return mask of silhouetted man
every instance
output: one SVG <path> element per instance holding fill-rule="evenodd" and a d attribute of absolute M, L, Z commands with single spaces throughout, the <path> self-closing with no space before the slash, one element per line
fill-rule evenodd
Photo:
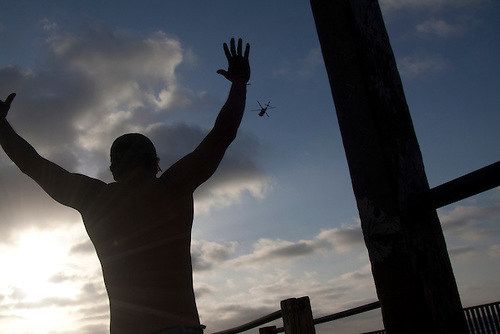
<path fill-rule="evenodd" d="M 111 171 L 116 182 L 108 184 L 83 175 L 71 173 L 40 156 L 31 145 L 18 135 L 9 124 L 6 117 L 15 94 L 9 95 L 5 102 L 0 101 L 0 143 L 7 154 L 20 169 L 38 183 L 53 199 L 80 212 L 86 229 L 99 257 L 110 304 L 110 330 L 112 334 L 146 334 L 203 333 L 194 297 L 190 248 L 193 217 L 193 191 L 214 173 L 230 143 L 234 140 L 244 112 L 247 82 L 250 76 L 248 43 L 243 54 L 241 38 L 236 48 L 234 39 L 231 39 L 230 48 L 224 42 L 224 51 L 228 60 L 228 70 L 216 71 L 232 83 L 228 98 L 221 110 L 213 128 L 195 150 L 171 166 L 158 179 L 159 166 L 155 148 L 149 139 L 139 134 L 127 134 L 116 139 L 111 148 Z"/>

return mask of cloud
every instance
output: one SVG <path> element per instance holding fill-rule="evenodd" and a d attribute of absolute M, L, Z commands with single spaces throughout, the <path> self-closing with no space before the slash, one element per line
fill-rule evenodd
<path fill-rule="evenodd" d="M 88 28 L 83 35 L 54 35 L 49 40 L 55 63 L 65 64 L 67 69 L 79 76 L 79 82 L 90 83 L 92 88 L 89 93 L 88 105 L 81 105 L 82 112 L 73 119 L 72 127 L 76 129 L 79 135 L 76 141 L 82 149 L 108 151 L 108 144 L 112 139 L 125 132 L 138 132 L 149 126 L 156 113 L 191 104 L 190 90 L 179 85 L 174 71 L 184 61 L 184 51 L 179 41 L 168 37 L 164 32 L 157 32 L 145 39 L 139 39 L 121 33 L 110 31 L 105 27 L 96 24 Z"/>
<path fill-rule="evenodd" d="M 295 59 L 291 62 L 285 61 L 280 68 L 273 71 L 273 76 L 281 76 L 288 77 L 294 79 L 298 78 L 302 80 L 311 79 L 317 70 L 323 66 L 324 66 L 324 62 L 320 47 L 316 47 L 308 51 L 308 52 L 304 57 Z"/>
<path fill-rule="evenodd" d="M 255 198 L 263 199 L 267 193 L 272 189 L 272 182 L 263 170 L 251 163 L 241 167 L 230 166 L 231 162 L 236 162 L 229 157 L 227 157 L 223 164 L 210 180 L 201 186 L 195 193 L 195 211 L 196 215 L 207 214 L 213 209 L 227 207 L 235 203 L 239 203 L 244 195 L 249 195 Z"/>
<path fill-rule="evenodd" d="M 47 18 L 45 18 L 41 20 L 41 25 L 43 30 L 48 31 L 54 31 L 58 29 L 58 25 L 56 22 L 52 21 Z"/>
<path fill-rule="evenodd" d="M 342 229 L 335 228 L 321 231 L 314 239 L 308 240 L 301 240 L 294 242 L 283 240 L 260 239 L 254 244 L 254 248 L 252 253 L 231 260 L 231 265 L 238 266 L 246 266 L 254 264 L 258 264 L 259 266 L 280 263 L 310 255 L 324 253 L 330 251 L 344 252 L 349 250 L 353 247 L 361 245 L 363 241 L 363 237 L 359 226 L 352 226 Z"/>
<path fill-rule="evenodd" d="M 233 242 L 222 244 L 212 242 L 196 240 L 192 240 L 191 250 L 192 262 L 194 271 L 200 271 L 212 269 L 213 267 L 218 265 L 229 259 L 230 255 L 234 253 L 236 245 L 237 243 Z"/>
<path fill-rule="evenodd" d="M 239 245 L 224 248 L 224 256 L 210 267 L 226 279 L 225 283 L 211 286 L 210 292 L 201 294 L 198 304 L 204 321 L 212 331 L 230 328 L 258 318 L 279 309 L 279 302 L 284 299 L 306 295 L 310 296 L 315 317 L 333 313 L 375 301 L 376 295 L 370 263 L 365 258 L 363 264 L 343 273 L 339 276 L 325 279 L 324 272 L 321 277 L 313 272 L 294 271 L 300 259 L 305 258 L 309 261 L 319 260 L 314 255 L 328 254 L 328 258 L 337 253 L 362 248 L 363 238 L 358 224 L 335 229 L 327 229 L 320 232 L 313 238 L 305 240 L 291 241 L 275 239 L 262 239 L 256 242 L 249 253 L 239 254 Z M 492 222 L 499 217 L 498 205 L 490 207 L 457 207 L 451 211 L 440 210 L 440 216 L 444 230 L 448 233 L 452 232 L 464 237 L 469 237 L 471 232 L 476 233 L 484 228 L 481 224 Z M 373 330 L 379 327 L 373 323 L 381 323 L 380 310 L 366 315 L 361 315 L 351 320 L 329 324 L 317 328 L 318 332 L 325 333 L 342 328 L 352 328 L 359 321 L 365 322 L 366 330 Z M 455 259 L 469 259 L 478 255 L 481 250 L 474 245 L 459 245 L 450 248 L 450 255 Z M 499 257 L 499 245 L 493 245 L 485 248 L 487 255 Z M 221 291 L 225 292 L 223 301 L 218 301 L 217 296 Z M 238 287 L 231 283 L 238 279 Z M 481 237 L 485 237 L 487 233 L 480 232 Z M 215 317 L 219 320 L 216 322 L 210 321 Z M 207 277 L 202 275 L 201 281 Z M 331 259 L 328 261 L 339 262 Z"/>
<path fill-rule="evenodd" d="M 314 316 L 317 317 L 343 310 L 354 306 L 358 306 L 374 301 L 359 300 L 355 297 L 359 293 L 365 296 L 370 295 L 375 295 L 371 276 L 367 275 L 362 278 L 358 276 L 354 278 L 333 280 L 326 282 L 317 279 L 314 273 L 302 273 L 293 274 L 289 271 L 280 269 L 255 271 L 247 277 L 247 290 L 241 282 L 239 290 L 234 290 L 228 285 L 224 301 L 217 301 L 216 294 L 198 298 L 198 303 L 203 321 L 211 332 L 231 328 L 256 319 L 280 309 L 280 301 L 290 298 L 296 298 L 309 295 Z M 278 319 L 277 326 L 282 326 L 282 322 Z M 347 304 L 346 300 L 350 300 L 351 304 Z M 368 295 L 365 289 L 369 289 Z"/>
<path fill-rule="evenodd" d="M 55 149 L 63 150 L 68 155 L 75 152 L 75 147 L 85 151 L 94 151 L 107 153 L 112 140 L 122 133 L 143 130 L 156 121 L 161 113 L 190 104 L 193 98 L 191 90 L 177 83 L 175 70 L 184 60 L 185 51 L 178 40 L 169 37 L 162 32 L 154 33 L 144 39 L 109 30 L 101 25 L 94 25 L 86 28 L 83 33 L 75 34 L 53 32 L 48 39 L 49 58 L 42 68 L 28 69 L 18 65 L 10 65 L 0 69 L 0 88 L 4 91 L 15 91 L 19 94 L 13 104 L 9 117 L 18 127 L 39 149 L 50 157 Z"/>
<path fill-rule="evenodd" d="M 343 253 L 363 245 L 363 238 L 361 228 L 358 225 L 341 228 L 335 228 L 323 230 L 316 236 L 312 239 L 308 240 L 290 241 L 278 239 L 267 239 L 263 238 L 256 241 L 251 252 L 246 254 L 239 254 L 238 244 L 234 242 L 222 243 L 218 243 L 199 240 L 193 240 L 192 246 L 193 264 L 194 270 L 198 271 L 202 271 L 222 266 L 226 268 L 245 269 L 253 270 L 256 267 L 262 268 L 266 266 L 281 264 L 287 264 L 303 257 L 313 255 L 330 254 L 333 252 Z"/>
<path fill-rule="evenodd" d="M 202 282 L 195 282 L 194 285 L 194 289 L 196 297 L 196 298 L 200 298 L 204 297 L 208 295 L 213 295 L 213 294 L 217 289 L 217 288 L 209 284 Z"/>
<path fill-rule="evenodd" d="M 64 332 L 52 332 L 49 334 L 103 334 L 108 334 L 109 332 L 109 325 L 107 324 L 90 324 L 92 325 L 87 325 L 82 327 L 77 330 L 73 331 L 69 331 L 65 330 Z"/>
<path fill-rule="evenodd" d="M 272 190 L 272 181 L 265 172 L 255 161 L 261 155 L 264 149 L 254 135 L 240 131 L 236 140 L 231 145 L 214 175 L 197 189 L 195 193 L 195 215 L 209 214 L 211 209 L 226 207 L 238 202 L 246 194 L 256 198 L 264 198 L 268 191 Z M 151 125 L 143 131 L 155 144 L 160 158 L 160 167 L 164 170 L 188 153 L 195 149 L 211 129 L 206 129 L 184 123 L 169 124 L 157 123 Z"/>
<path fill-rule="evenodd" d="M 318 47 L 309 51 L 307 55 L 300 63 L 297 73 L 301 78 L 311 78 L 316 70 L 320 67 L 324 65 L 324 62 L 321 49 Z"/>
<path fill-rule="evenodd" d="M 338 229 L 323 230 L 312 239 L 293 242 L 284 240 L 261 239 L 254 243 L 253 247 L 249 253 L 241 253 L 241 245 L 235 242 L 220 243 L 197 240 L 192 242 L 193 265 L 195 272 L 195 290 L 202 320 L 213 331 L 230 328 L 255 319 L 277 310 L 281 300 L 293 297 L 310 296 L 317 314 L 327 314 L 337 310 L 339 300 L 351 299 L 358 294 L 367 295 L 363 292 L 367 289 L 373 294 L 374 288 L 368 265 L 336 279 L 319 279 L 315 272 L 305 272 L 300 269 L 295 273 L 296 262 L 306 257 L 312 262 L 315 255 L 320 255 L 319 260 L 321 261 L 337 252 L 343 252 L 362 247 L 363 239 L 359 224 Z M 224 299 L 217 297 L 222 294 Z"/>
<path fill-rule="evenodd" d="M 71 247 L 69 254 L 72 255 L 93 254 L 95 254 L 95 249 L 93 245 L 90 240 L 91 239 L 87 239 Z"/>
<path fill-rule="evenodd" d="M 456 257 L 465 258 L 469 258 L 474 256 L 478 254 L 478 250 L 474 247 L 468 246 L 462 246 L 464 247 L 459 247 L 453 248 L 448 250 L 449 255 L 454 258 Z"/>
<path fill-rule="evenodd" d="M 17 328 L 21 333 L 23 328 L 27 328 L 31 326 L 37 317 L 29 314 L 45 314 L 53 320 L 57 315 L 60 319 L 59 324 L 63 329 L 68 323 L 62 319 L 71 319 L 70 327 L 76 329 L 80 327 L 96 326 L 100 328 L 107 328 L 109 321 L 109 308 L 105 291 L 103 285 L 98 283 L 92 282 L 87 277 L 87 282 L 78 280 L 72 286 L 80 286 L 80 290 L 73 296 L 48 296 L 38 299 L 34 299 L 28 296 L 23 296 L 23 292 L 18 288 L 14 289 L 7 299 L 2 301 L 1 306 L 2 310 L 8 315 L 3 325 L 8 326 L 2 328 Z M 55 279 L 52 283 L 57 284 L 64 283 L 65 279 L 61 281 Z M 72 331 L 63 330 L 61 333 L 73 333 Z M 74 333 L 83 333 L 86 330 L 81 330 Z"/>
<path fill-rule="evenodd" d="M 449 67 L 448 61 L 440 56 L 426 56 L 422 57 L 405 57 L 397 61 L 399 73 L 404 77 L 413 78 L 424 75 L 427 75 L 442 71 Z"/>
<path fill-rule="evenodd" d="M 488 251 L 490 256 L 493 258 L 498 259 L 500 258 L 500 244 L 495 245 L 491 246 L 490 246 Z"/>
<path fill-rule="evenodd" d="M 81 219 L 78 213 L 72 209 L 64 207 L 53 200 L 41 190 L 39 186 L 25 175 L 20 172 L 13 164 L 0 163 L 0 211 L 2 214 L 2 221 L 0 225 L 0 233 L 2 237 L 0 240 L 0 244 L 13 244 L 17 236 L 28 228 L 35 227 L 40 230 L 50 230 L 62 224 L 64 229 L 74 223 L 80 223 Z"/>
<path fill-rule="evenodd" d="M 360 281 L 368 279 L 372 279 L 371 265 L 367 265 L 362 268 L 361 269 L 346 273 L 342 274 L 338 280 L 339 281 L 344 281 L 351 282 Z"/>
<path fill-rule="evenodd" d="M 37 309 L 53 307 L 60 307 L 62 308 L 70 306 L 74 306 L 80 304 L 80 301 L 73 298 L 65 297 L 47 297 L 39 300 L 31 301 L 19 302 L 10 306 L 18 310 L 21 309 Z"/>
<path fill-rule="evenodd" d="M 0 86 L 3 91 L 16 91 L 18 95 L 12 106 L 9 118 L 19 132 L 32 142 L 40 153 L 51 159 L 57 154 L 69 169 L 73 169 L 79 164 L 78 157 L 82 151 L 107 153 L 113 139 L 124 132 L 139 131 L 148 126 L 154 114 L 187 100 L 183 95 L 186 90 L 177 84 L 174 71 L 182 60 L 182 49 L 179 42 L 158 33 L 144 40 L 111 32 L 100 26 L 89 27 L 83 35 L 60 34 L 51 36 L 49 50 L 50 58 L 43 68 L 27 69 L 17 65 L 12 65 L 0 69 Z M 166 90 L 170 93 L 168 99 L 164 98 Z"/>
<path fill-rule="evenodd" d="M 293 297 L 310 296 L 321 304 L 328 301 L 337 300 L 342 297 L 347 295 L 353 289 L 353 285 L 345 284 L 347 281 L 337 282 L 333 284 L 321 282 L 307 274 L 300 277 L 294 277 L 290 272 L 284 271 L 278 271 L 275 273 L 263 275 L 263 280 L 253 282 L 253 286 L 248 291 L 252 295 L 252 299 L 261 298 L 261 303 L 265 305 L 274 302 Z"/>
<path fill-rule="evenodd" d="M 405 9 L 418 9 L 433 10 L 440 9 L 448 7 L 454 8 L 458 8 L 466 6 L 476 6 L 480 4 L 489 1 L 487 0 L 381 0 L 380 5 L 383 11 L 389 11 Z"/>
<path fill-rule="evenodd" d="M 28 295 L 24 289 L 20 287 L 12 286 L 10 287 L 11 291 L 11 292 L 8 297 L 12 300 L 20 301 L 21 300 L 25 299 Z"/>
<path fill-rule="evenodd" d="M 457 236 L 465 240 L 473 242 L 482 241 L 489 239 L 496 235 L 500 235 L 500 228 L 494 227 L 488 227 L 488 223 L 491 221 L 493 226 L 497 226 L 498 221 L 500 218 L 500 202 L 495 205 L 482 207 L 476 206 L 458 206 L 449 211 L 445 210 L 439 210 L 439 217 L 442 224 L 445 235 L 453 236 Z"/>
<path fill-rule="evenodd" d="M 58 283 L 62 283 L 67 281 L 71 281 L 76 280 L 74 279 L 78 277 L 73 274 L 69 273 L 65 271 L 63 272 L 59 272 L 49 277 L 48 282 L 58 284 Z"/>
<path fill-rule="evenodd" d="M 416 26 L 416 30 L 418 35 L 424 37 L 428 37 L 426 36 L 433 37 L 433 36 L 440 37 L 447 37 L 451 36 L 456 35 L 464 31 L 464 27 L 459 25 L 454 25 L 449 23 L 444 20 L 440 19 L 431 18 L 421 23 Z"/>

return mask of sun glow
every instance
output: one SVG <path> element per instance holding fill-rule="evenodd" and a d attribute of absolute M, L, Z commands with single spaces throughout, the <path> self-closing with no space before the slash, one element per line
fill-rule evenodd
<path fill-rule="evenodd" d="M 35 328 L 38 333 L 48 332 L 55 321 L 61 329 L 74 319 L 70 316 L 71 309 L 65 307 L 73 305 L 78 298 L 80 288 L 73 278 L 76 277 L 75 268 L 71 263 L 68 253 L 68 247 L 73 244 L 72 240 L 75 236 L 71 229 L 57 231 L 43 231 L 37 230 L 23 231 L 14 242 L 14 244 L 5 244 L 0 246 L 0 266 L 2 270 L 0 277 L 0 291 L 3 320 L 0 331 L 7 333 L 31 332 Z"/>
<path fill-rule="evenodd" d="M 21 235 L 17 242 L 17 247 L 8 249 L 0 253 L 0 264 L 3 269 L 0 281 L 0 286 L 7 289 L 9 291 L 2 291 L 4 295 L 15 300 L 32 301 L 39 301 L 49 297 L 71 297 L 76 293 L 76 289 L 72 286 L 71 282 L 62 281 L 58 282 L 51 281 L 51 278 L 70 269 L 68 265 L 67 248 L 60 240 L 61 234 L 52 232 L 29 231 Z"/>

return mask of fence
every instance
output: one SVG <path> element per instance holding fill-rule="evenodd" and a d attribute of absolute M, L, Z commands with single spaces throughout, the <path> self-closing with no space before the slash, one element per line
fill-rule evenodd
<path fill-rule="evenodd" d="M 290 334 L 311 334 L 315 333 L 314 326 L 323 323 L 332 321 L 361 313 L 380 308 L 380 304 L 378 301 L 351 309 L 340 312 L 315 319 L 313 319 L 309 296 L 298 298 L 292 298 L 281 301 L 281 309 L 265 316 L 234 328 L 214 333 L 212 334 L 234 334 L 241 333 L 248 330 L 259 327 L 272 321 L 282 318 L 284 326 L 279 328 L 273 326 L 263 327 L 259 328 L 259 334 L 283 333 Z"/>
<path fill-rule="evenodd" d="M 479 334 L 487 333 L 491 333 L 500 334 L 500 302 L 497 302 L 489 304 L 482 305 L 466 308 L 464 309 L 470 333 Z"/>
<path fill-rule="evenodd" d="M 260 326 L 259 330 L 259 334 L 271 334 L 275 333 L 298 334 L 315 334 L 314 326 L 323 323 L 332 321 L 362 313 L 379 308 L 380 304 L 378 301 L 340 312 L 315 319 L 313 319 L 309 297 L 293 298 L 281 301 L 281 310 L 272 313 L 243 325 L 230 329 L 214 333 L 212 334 L 237 334 Z M 497 302 L 469 307 L 464 309 L 470 334 L 500 334 L 500 301 Z M 284 327 L 277 328 L 276 326 L 260 327 L 270 322 L 282 318 Z M 379 330 L 363 334 L 386 334 L 385 330 Z"/>
<path fill-rule="evenodd" d="M 470 307 L 464 309 L 468 327 L 471 334 L 500 334 L 500 301 L 493 303 L 487 304 Z M 378 330 L 380 331 L 375 331 L 363 334 L 386 334 L 385 330 Z"/>

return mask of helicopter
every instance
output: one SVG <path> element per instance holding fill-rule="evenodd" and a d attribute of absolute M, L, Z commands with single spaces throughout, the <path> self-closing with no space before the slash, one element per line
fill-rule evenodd
<path fill-rule="evenodd" d="M 269 109 L 274 109 L 275 107 L 270 106 L 270 100 L 264 107 L 259 103 L 261 102 L 257 101 L 260 107 L 260 109 L 255 109 L 251 111 L 259 111 L 259 115 L 260 117 L 264 116 L 264 114 L 268 116 L 269 118 L 269 116 L 266 111 Z"/>

